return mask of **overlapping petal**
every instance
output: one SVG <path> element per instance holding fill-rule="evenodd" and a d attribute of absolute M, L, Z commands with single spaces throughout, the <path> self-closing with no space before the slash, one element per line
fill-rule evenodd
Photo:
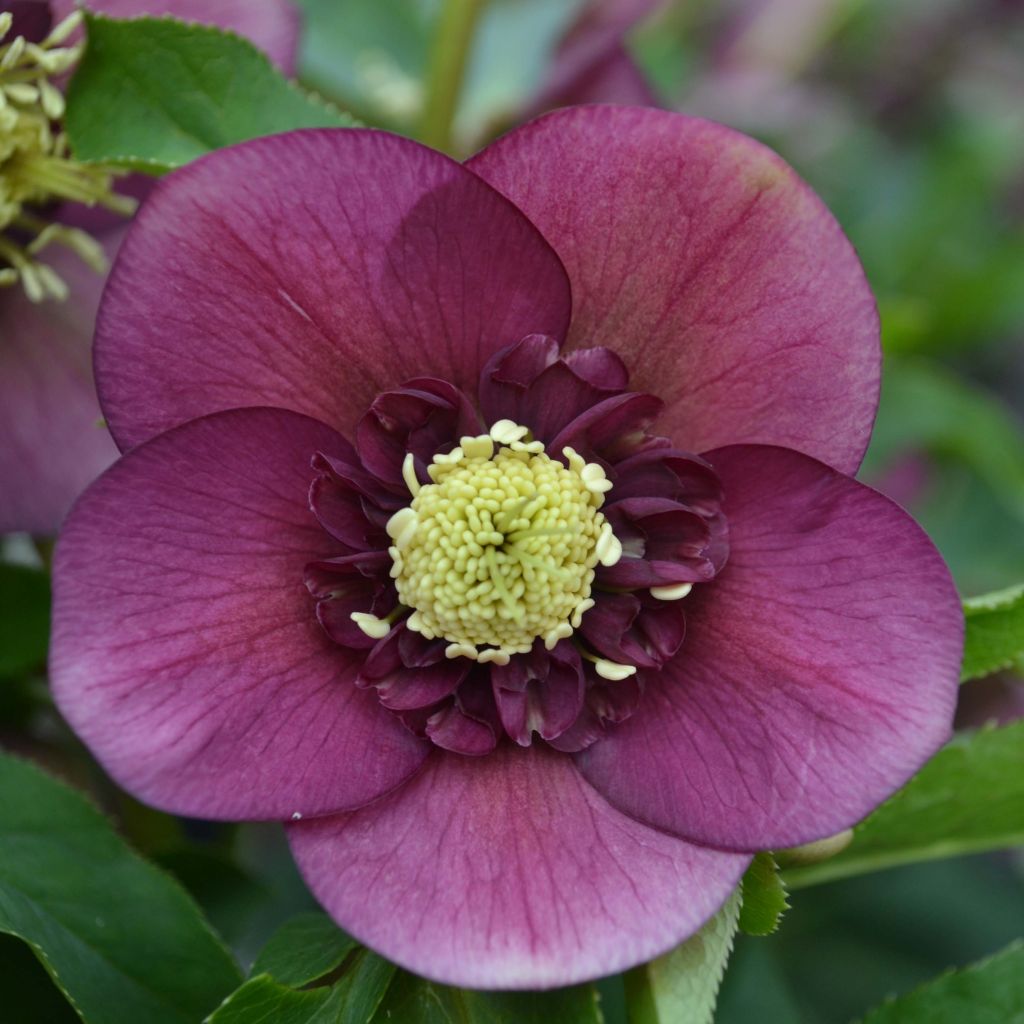
<path fill-rule="evenodd" d="M 242 409 L 190 422 L 122 458 L 78 501 L 57 548 L 51 671 L 56 701 L 71 725 L 119 783 L 145 801 L 174 812 L 214 818 L 284 818 L 356 807 L 394 787 L 418 768 L 430 746 L 412 736 L 370 693 L 355 687 L 356 657 L 333 644 L 315 620 L 314 603 L 302 580 L 307 562 L 331 555 L 334 543 L 319 526 L 306 503 L 312 454 L 339 441 L 333 429 L 300 415 L 276 409 Z"/>
<path fill-rule="evenodd" d="M 685 602 L 687 637 L 679 656 L 649 678 L 641 711 L 581 755 L 578 763 L 589 781 L 623 811 L 688 839 L 735 849 L 765 849 L 811 841 L 852 825 L 908 779 L 949 736 L 956 697 L 962 641 L 962 619 L 957 594 L 942 559 L 921 529 L 886 497 L 797 452 L 773 447 L 735 446 L 706 454 L 723 482 L 731 545 L 730 561 L 710 585 L 697 587 Z"/>
<path fill-rule="evenodd" d="M 347 431 L 378 394 L 416 376 L 438 377 L 461 387 L 475 387 L 481 367 L 494 352 L 532 332 L 564 337 L 570 310 L 569 284 L 559 259 L 530 222 L 507 201 L 462 166 L 411 141 L 372 130 L 314 130 L 266 138 L 210 154 L 163 180 L 138 216 L 113 271 L 100 313 L 96 341 L 96 370 L 101 401 L 115 437 L 125 449 L 193 416 L 242 405 L 265 404 L 294 409 Z"/>
<path fill-rule="evenodd" d="M 300 27 L 299 10 L 291 0 L 49 0 L 57 20 L 69 15 L 77 6 L 83 6 L 94 12 L 116 18 L 169 15 L 183 20 L 212 25 L 231 31 L 247 38 L 263 51 L 287 74 L 294 74 Z"/>
<path fill-rule="evenodd" d="M 65 303 L 33 304 L 19 287 L 0 289 L 0 527 L 0 533 L 21 530 L 47 535 L 55 532 L 80 491 L 113 461 L 118 451 L 102 422 L 92 378 L 90 347 L 92 327 L 105 278 L 83 264 L 72 251 L 55 247 L 46 253 L 47 261 L 69 286 L 70 296 Z M 121 233 L 117 232 L 104 239 L 107 252 L 113 256 Z"/>
<path fill-rule="evenodd" d="M 290 826 L 289 836 L 298 864 L 314 893 L 344 928 L 382 954 L 417 973 L 452 984 L 490 988 L 537 988 L 561 985 L 612 973 L 659 954 L 692 933 L 724 900 L 747 863 L 747 857 L 698 847 L 646 827 L 615 810 L 580 777 L 569 758 L 538 745 L 523 749 L 506 743 L 483 760 L 436 752 L 424 771 L 394 794 L 359 811 Z"/>
<path fill-rule="evenodd" d="M 692 452 L 739 442 L 775 444 L 802 450 L 848 473 L 857 469 L 867 443 L 877 402 L 879 353 L 876 307 L 853 249 L 824 205 L 779 157 L 753 140 L 719 125 L 666 112 L 634 108 L 590 107 L 557 112 L 509 133 L 471 160 L 467 166 L 512 199 L 542 231 L 564 262 L 572 282 L 574 305 L 569 347 L 604 345 L 624 356 L 634 389 L 656 393 L 667 402 L 657 430 Z"/>

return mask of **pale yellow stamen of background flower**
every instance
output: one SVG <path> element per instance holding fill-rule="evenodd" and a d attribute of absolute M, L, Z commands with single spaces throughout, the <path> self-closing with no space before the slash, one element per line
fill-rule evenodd
<path fill-rule="evenodd" d="M 436 455 L 426 470 L 432 483 L 424 485 L 417 479 L 413 457 L 407 454 L 401 469 L 413 501 L 393 515 L 386 525 L 400 605 L 412 609 L 405 626 L 429 639 L 444 638 L 447 658 L 466 657 L 483 663 L 506 664 L 514 653 L 527 653 L 539 637 L 549 650 L 570 637 L 594 602 L 590 594 L 596 567 L 615 565 L 623 550 L 600 509 L 611 484 L 601 466 L 587 462 L 569 447 L 563 451 L 568 467 L 546 455 L 542 442 L 532 439 L 527 427 L 500 419 L 487 434 L 464 437 L 450 453 Z M 380 635 L 384 622 L 363 612 L 351 617 L 370 637 Z M 624 678 L 636 669 L 590 658 L 606 678 Z"/>
<path fill-rule="evenodd" d="M 45 220 L 31 210 L 67 200 L 91 206 L 100 205 L 127 215 L 135 211 L 135 200 L 113 193 L 114 172 L 102 166 L 79 164 L 68 155 L 66 139 L 54 125 L 64 114 L 64 97 L 49 78 L 66 74 L 80 58 L 82 45 L 61 46 L 82 21 L 80 11 L 66 18 L 40 44 L 30 43 L 20 36 L 7 40 L 14 20 L 10 12 L 0 13 L 0 286 L 20 283 L 31 300 L 37 302 L 47 298 L 62 300 L 67 297 L 67 285 L 50 266 L 36 258 L 45 247 L 56 242 L 69 248 L 98 273 L 107 268 L 102 247 L 84 231 Z"/>

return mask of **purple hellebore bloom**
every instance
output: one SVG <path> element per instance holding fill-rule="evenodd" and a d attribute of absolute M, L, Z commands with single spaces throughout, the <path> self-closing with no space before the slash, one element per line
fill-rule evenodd
<path fill-rule="evenodd" d="M 218 151 L 165 178 L 134 223 L 111 276 L 98 321 L 95 367 L 104 414 L 125 454 L 76 504 L 57 547 L 51 672 L 59 708 L 115 779 L 142 799 L 173 812 L 219 819 L 285 819 L 294 854 L 313 891 L 343 928 L 397 963 L 442 982 L 489 988 L 553 987 L 620 970 L 660 954 L 696 931 L 735 886 L 753 851 L 805 843 L 849 827 L 900 786 L 950 735 L 963 630 L 957 593 L 935 548 L 904 511 L 855 480 L 878 400 L 879 352 L 875 306 L 853 250 L 824 206 L 779 158 L 756 142 L 715 124 L 654 110 L 594 106 L 557 112 L 511 132 L 463 166 L 400 136 L 369 130 L 305 130 Z"/>
<path fill-rule="evenodd" d="M 22 530 L 42 535 L 55 533 L 77 494 L 116 458 L 117 450 L 107 431 L 102 429 L 91 369 L 91 345 L 96 311 L 105 279 L 71 251 L 54 245 L 46 250 L 46 261 L 69 287 L 67 301 L 30 302 L 19 286 L 0 288 L 0 436 L 0 533 Z M 293 73 L 299 33 L 299 13 L 290 0 L 91 0 L 85 7 L 115 17 L 167 14 L 236 31 L 258 45 L 288 74 Z M 24 35 L 29 41 L 39 41 L 77 6 L 74 0 L 0 0 L 0 12 L 9 11 L 15 18 L 10 36 Z M 123 218 L 97 209 L 64 207 L 57 216 L 95 235 L 109 260 L 113 257 L 124 234 Z M 150 179 L 132 177 L 132 194 L 145 195 Z"/>
<path fill-rule="evenodd" d="M 630 31 L 664 7 L 666 0 L 590 0 L 559 44 L 545 79 L 531 106 L 531 112 L 536 114 L 556 107 L 592 103 L 610 103 L 657 106 L 658 101 L 643 72 L 629 52 L 624 41 Z"/>

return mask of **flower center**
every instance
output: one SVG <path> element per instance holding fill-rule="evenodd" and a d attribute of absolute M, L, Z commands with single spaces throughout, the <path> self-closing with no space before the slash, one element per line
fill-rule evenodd
<path fill-rule="evenodd" d="M 81 43 L 71 47 L 60 46 L 82 21 L 80 11 L 68 17 L 40 44 L 28 42 L 21 35 L 5 41 L 13 22 L 10 12 L 0 13 L 0 286 L 20 283 L 32 302 L 47 298 L 66 299 L 68 292 L 66 284 L 51 267 L 35 258 L 51 242 L 66 245 L 95 270 L 104 271 L 106 262 L 102 249 L 86 232 L 38 217 L 31 209 L 59 201 L 77 202 L 92 206 L 98 204 L 127 215 L 135 211 L 136 201 L 112 192 L 114 172 L 102 166 L 81 164 L 69 158 L 65 137 L 53 130 L 53 123 L 64 114 L 64 97 L 49 77 L 66 73 L 80 57 Z"/>
<path fill-rule="evenodd" d="M 600 465 L 588 463 L 569 447 L 562 451 L 568 466 L 546 455 L 542 442 L 529 439 L 528 429 L 505 419 L 494 424 L 489 434 L 464 438 L 450 454 L 435 456 L 427 471 L 433 483 L 422 486 L 414 474 L 412 455 L 406 457 L 404 476 L 414 497 L 410 505 L 396 512 L 387 523 L 393 577 L 401 604 L 413 610 L 405 625 L 429 639 L 447 639 L 446 655 L 505 665 L 512 654 L 529 652 L 538 637 L 551 649 L 579 627 L 583 614 L 595 603 L 590 596 L 596 564 L 614 565 L 623 552 L 600 508 L 611 485 Z"/>

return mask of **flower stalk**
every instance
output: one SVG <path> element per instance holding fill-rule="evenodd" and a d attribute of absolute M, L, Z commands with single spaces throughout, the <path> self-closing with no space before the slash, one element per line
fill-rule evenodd
<path fill-rule="evenodd" d="M 487 0 L 445 0 L 438 18 L 426 84 L 426 96 L 418 136 L 423 143 L 450 154 L 453 146 L 453 123 L 476 26 Z"/>

